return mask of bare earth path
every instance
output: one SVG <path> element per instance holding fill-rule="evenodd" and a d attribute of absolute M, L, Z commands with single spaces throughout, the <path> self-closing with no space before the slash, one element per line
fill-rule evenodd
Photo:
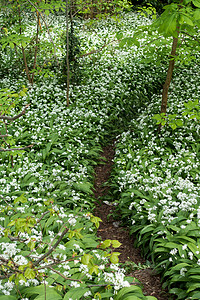
<path fill-rule="evenodd" d="M 103 199 L 109 191 L 109 186 L 105 186 L 105 182 L 107 182 L 110 176 L 113 164 L 112 160 L 114 156 L 114 143 L 105 147 L 104 148 L 101 156 L 105 157 L 105 161 L 103 160 L 96 166 L 95 171 L 95 188 L 94 192 L 95 198 L 100 200 L 100 203 L 97 203 L 95 213 L 95 215 L 101 218 L 103 222 L 102 221 L 98 231 L 98 235 L 102 240 L 111 239 L 116 239 L 123 244 L 116 250 L 122 254 L 119 257 L 120 263 L 124 263 L 128 261 L 131 261 L 137 264 L 145 264 L 145 260 L 140 256 L 140 250 L 133 247 L 134 240 L 130 236 L 127 228 L 119 227 L 118 222 L 114 221 L 111 217 L 107 217 L 113 212 L 114 206 L 105 204 Z M 154 274 L 152 269 L 145 269 L 132 271 L 128 275 L 136 278 L 142 283 L 143 287 L 143 293 L 146 295 L 157 297 L 158 300 L 167 300 L 171 299 L 169 294 L 162 290 L 159 276 Z"/>

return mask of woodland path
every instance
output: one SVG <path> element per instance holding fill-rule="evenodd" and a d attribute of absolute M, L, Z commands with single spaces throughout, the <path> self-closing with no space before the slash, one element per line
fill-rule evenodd
<path fill-rule="evenodd" d="M 109 205 L 104 203 L 104 198 L 108 194 L 109 190 L 109 185 L 105 186 L 105 184 L 108 180 L 110 176 L 112 168 L 114 155 L 115 152 L 114 147 L 114 141 L 113 143 L 103 148 L 101 155 L 105 159 L 100 159 L 99 163 L 95 169 L 95 175 L 94 194 L 96 199 L 98 200 L 96 204 L 95 215 L 102 219 L 103 222 L 101 222 L 97 234 L 102 240 L 110 239 L 114 239 L 118 240 L 122 245 L 116 250 L 122 254 L 118 257 L 121 264 L 132 267 L 130 262 L 141 265 L 145 264 L 145 260 L 141 256 L 139 248 L 133 248 L 134 238 L 130 236 L 128 228 L 120 227 L 119 225 L 120 221 L 113 220 L 111 215 L 115 207 L 110 202 Z M 169 300 L 172 296 L 163 291 L 160 279 L 160 277 L 154 273 L 152 269 L 146 268 L 147 269 L 134 270 L 130 270 L 127 275 L 138 279 L 142 283 L 144 295 L 153 296 L 160 300 Z"/>

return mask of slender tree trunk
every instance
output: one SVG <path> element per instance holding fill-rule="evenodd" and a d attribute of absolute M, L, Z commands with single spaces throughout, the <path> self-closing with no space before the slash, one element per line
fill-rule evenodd
<path fill-rule="evenodd" d="M 67 96 L 66 94 L 67 100 L 67 106 L 69 106 L 69 92 L 70 78 L 69 61 L 69 3 L 68 1 L 70 0 L 66 0 L 66 57 L 67 73 Z"/>
<path fill-rule="evenodd" d="M 29 81 L 29 83 L 31 83 L 31 79 L 28 66 L 26 58 L 25 50 L 23 46 L 21 46 L 23 58 L 25 67 L 26 74 Z M 19 11 L 18 9 L 19 17 L 19 27 L 20 35 L 22 34 L 21 25 L 21 14 L 20 5 L 19 7 Z"/>
<path fill-rule="evenodd" d="M 175 58 L 178 41 L 178 35 L 177 37 L 173 37 L 172 49 L 171 52 L 169 64 L 167 73 L 166 80 L 163 87 L 162 96 L 161 111 L 159 112 L 163 113 L 166 113 L 167 109 L 168 92 L 172 77 L 175 63 Z"/>
<path fill-rule="evenodd" d="M 39 36 L 39 29 L 41 25 L 40 22 L 39 14 L 36 11 L 37 15 L 37 29 L 36 34 L 35 49 L 34 58 L 33 69 L 37 68 L 36 67 L 37 57 L 38 48 Z M 31 83 L 33 86 L 35 72 L 33 72 L 31 79 Z"/>

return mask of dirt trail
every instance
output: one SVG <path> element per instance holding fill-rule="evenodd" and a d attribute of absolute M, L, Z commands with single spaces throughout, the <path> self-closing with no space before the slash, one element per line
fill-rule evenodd
<path fill-rule="evenodd" d="M 133 247 L 133 243 L 134 241 L 133 237 L 130 237 L 128 229 L 119 226 L 119 222 L 113 219 L 110 215 L 114 209 L 111 203 L 107 204 L 104 203 L 104 197 L 108 194 L 109 190 L 109 186 L 105 186 L 105 184 L 108 180 L 110 176 L 113 164 L 112 160 L 114 157 L 114 143 L 105 147 L 104 146 L 101 156 L 106 158 L 100 160 L 99 164 L 95 167 L 95 188 L 94 193 L 95 197 L 98 201 L 96 205 L 95 215 L 101 218 L 103 222 L 102 221 L 97 234 L 102 240 L 111 239 L 115 239 L 119 241 L 122 245 L 116 250 L 122 254 L 119 257 L 121 263 L 128 265 L 127 261 L 128 262 L 133 262 L 138 265 L 139 264 L 145 264 L 145 260 L 140 256 L 140 250 Z M 163 290 L 160 281 L 160 277 L 154 274 L 152 269 L 148 268 L 144 269 L 132 271 L 131 269 L 128 275 L 136 278 L 142 283 L 143 287 L 143 291 L 144 295 L 154 296 L 159 300 L 169 300 L 171 296 L 164 291 Z"/>

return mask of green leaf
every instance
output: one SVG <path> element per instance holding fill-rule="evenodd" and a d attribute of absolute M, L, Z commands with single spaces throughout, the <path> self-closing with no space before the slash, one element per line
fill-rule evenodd
<path fill-rule="evenodd" d="M 118 32 L 116 35 L 116 37 L 119 41 L 120 40 L 123 38 L 123 33 L 122 32 Z"/>
<path fill-rule="evenodd" d="M 177 127 L 175 123 L 171 123 L 169 124 L 172 129 L 175 130 Z"/>
<path fill-rule="evenodd" d="M 136 296 L 137 295 L 128 295 L 124 297 L 120 300 L 141 300 L 141 298 Z"/>
<path fill-rule="evenodd" d="M 97 276 L 99 272 L 99 269 L 97 265 L 93 266 L 89 269 L 89 273 L 91 276 L 94 272 Z"/>
<path fill-rule="evenodd" d="M 161 25 L 160 24 L 159 32 L 162 33 L 167 33 L 165 34 L 170 35 L 174 36 L 177 35 L 176 28 L 177 30 L 177 20 L 178 14 L 175 12 L 170 15 L 166 17 L 161 21 L 163 21 Z"/>
<path fill-rule="evenodd" d="M 51 300 L 61 300 L 62 298 L 55 289 L 56 288 L 51 288 L 47 286 L 41 285 L 39 285 L 39 286 L 27 288 L 24 289 L 23 292 L 27 297 L 32 297 L 34 295 L 38 295 L 35 299 L 40 300 L 44 300 L 46 294 L 46 299 Z"/>
<path fill-rule="evenodd" d="M 193 16 L 195 20 L 199 20 L 200 18 L 200 9 L 196 9 Z"/>
<path fill-rule="evenodd" d="M 117 295 L 115 299 L 116 300 L 122 300 L 124 295 L 128 294 L 129 293 L 136 293 L 142 296 L 143 296 L 143 294 L 141 288 L 137 286 L 131 286 L 129 287 L 125 287 L 120 290 Z"/>
<path fill-rule="evenodd" d="M 184 14 L 183 17 L 184 20 L 186 24 L 191 25 L 189 26 L 194 26 L 194 24 L 190 18 Z"/>
<path fill-rule="evenodd" d="M 27 202 L 27 198 L 23 195 L 25 194 L 23 194 L 21 195 L 14 200 L 14 204 L 18 203 L 18 202 L 22 203 L 26 203 Z"/>
<path fill-rule="evenodd" d="M 119 47 L 122 48 L 124 47 L 127 42 L 127 38 L 125 38 L 121 40 L 119 44 Z"/>
<path fill-rule="evenodd" d="M 23 90 L 19 92 L 19 95 L 23 97 L 27 95 L 26 94 Z"/>
<path fill-rule="evenodd" d="M 56 300 L 54 299 L 59 300 L 60 300 L 64 299 L 57 293 L 55 296 L 55 294 L 50 292 L 49 290 L 46 294 L 40 295 L 39 295 L 35 298 L 33 299 L 36 300 L 44 300 L 45 298 L 49 300 Z"/>
<path fill-rule="evenodd" d="M 177 126 L 183 126 L 183 121 L 181 119 L 177 119 L 175 122 Z"/>
<path fill-rule="evenodd" d="M 92 192 L 91 187 L 92 189 L 92 184 L 88 182 L 83 182 L 85 183 L 74 183 L 73 186 L 75 189 L 83 192 L 89 194 L 93 193 Z"/>
<path fill-rule="evenodd" d="M 118 256 L 122 253 L 117 252 L 113 252 L 110 257 L 110 259 L 111 263 L 116 264 L 119 262 L 119 257 Z"/>
<path fill-rule="evenodd" d="M 164 274 L 168 276 L 169 275 L 174 274 L 175 271 L 179 271 L 183 268 L 186 267 L 190 267 L 190 265 L 186 263 L 180 263 L 178 264 L 173 267 L 167 272 Z"/>
<path fill-rule="evenodd" d="M 90 222 L 93 222 L 98 230 L 100 223 L 101 222 L 103 221 L 98 217 L 93 216 L 90 220 L 92 221 Z"/>
<path fill-rule="evenodd" d="M 187 291 L 187 293 L 188 293 L 196 289 L 200 289 L 200 283 L 190 283 L 190 285 Z"/>
<path fill-rule="evenodd" d="M 146 226 L 141 230 L 140 234 L 144 234 L 148 232 L 152 232 L 155 228 L 154 225 L 150 224 Z"/>
<path fill-rule="evenodd" d="M 50 13 L 50 11 L 49 10 L 45 10 L 45 13 L 48 17 Z"/>
<path fill-rule="evenodd" d="M 192 1 L 195 6 L 200 8 L 200 1 L 196 0 L 192 0 Z"/>
<path fill-rule="evenodd" d="M 36 276 L 36 274 L 33 269 L 29 268 L 27 268 L 24 273 L 24 276 L 28 279 L 34 279 Z"/>
<path fill-rule="evenodd" d="M 11 41 L 9 44 L 12 50 L 14 47 L 14 45 Z"/>
<path fill-rule="evenodd" d="M 90 260 L 92 257 L 92 255 L 88 254 L 84 254 L 81 259 L 82 264 L 87 265 L 89 264 Z"/>
<path fill-rule="evenodd" d="M 70 291 L 67 292 L 64 297 L 63 300 L 69 300 L 70 298 L 74 300 L 78 300 L 82 297 L 83 297 L 85 293 L 89 291 L 89 288 L 81 287 L 77 287 L 79 288 L 70 288 Z"/>
<path fill-rule="evenodd" d="M 117 240 L 112 240 L 112 247 L 115 248 L 119 248 L 122 244 Z"/>
<path fill-rule="evenodd" d="M 0 295 L 0 300 L 16 300 L 16 297 L 9 295 L 2 295 L 1 297 Z"/>
<path fill-rule="evenodd" d="M 102 242 L 104 243 L 101 243 L 100 247 L 104 249 L 105 249 L 111 246 L 111 240 L 106 240 L 104 241 Z"/>

